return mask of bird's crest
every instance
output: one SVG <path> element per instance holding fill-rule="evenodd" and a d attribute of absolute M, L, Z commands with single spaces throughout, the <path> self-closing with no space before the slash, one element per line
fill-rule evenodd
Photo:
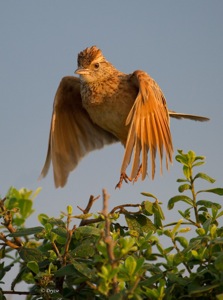
<path fill-rule="evenodd" d="M 78 60 L 77 58 L 78 66 L 79 67 L 88 67 L 91 63 L 91 62 L 100 57 L 103 58 L 104 58 L 102 53 L 100 49 L 95 46 L 93 46 L 85 49 L 78 54 Z"/>

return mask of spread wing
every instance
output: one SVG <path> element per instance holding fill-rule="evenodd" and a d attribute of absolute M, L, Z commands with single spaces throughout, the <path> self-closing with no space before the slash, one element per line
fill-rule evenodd
<path fill-rule="evenodd" d="M 73 76 L 63 77 L 61 81 L 55 96 L 48 147 L 47 155 L 45 163 L 41 173 L 40 177 L 45 177 L 49 169 L 51 161 L 53 166 L 55 186 L 57 187 L 65 185 L 69 174 L 77 165 L 81 158 L 89 152 L 93 150 L 102 148 L 103 146 L 117 141 L 117 138 L 110 133 L 104 130 L 92 122 L 86 110 L 82 106 L 82 101 L 80 93 L 80 83 L 79 78 Z"/>
<path fill-rule="evenodd" d="M 160 168 L 162 173 L 162 164 L 163 154 L 165 151 L 166 157 L 166 166 L 168 169 L 168 165 L 172 160 L 173 148 L 171 134 L 169 124 L 169 117 L 167 108 L 165 98 L 161 90 L 155 81 L 146 73 L 142 71 L 136 71 L 131 75 L 130 79 L 132 83 L 138 90 L 138 94 L 131 110 L 127 118 L 126 123 L 129 127 L 129 131 L 126 144 L 124 157 L 121 170 L 121 173 L 124 173 L 132 157 L 132 163 L 131 178 L 135 178 L 138 172 L 140 164 L 141 163 L 142 180 L 146 177 L 147 173 L 148 152 L 150 153 L 151 173 L 152 180 L 154 178 L 155 172 L 155 164 L 156 152 L 159 152 L 160 164 Z"/>

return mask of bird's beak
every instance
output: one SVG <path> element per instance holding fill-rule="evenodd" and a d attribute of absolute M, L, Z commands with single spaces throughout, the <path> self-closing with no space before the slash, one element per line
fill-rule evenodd
<path fill-rule="evenodd" d="M 76 69 L 74 73 L 76 74 L 83 75 L 89 75 L 90 71 L 89 69 L 77 68 L 79 69 Z"/>

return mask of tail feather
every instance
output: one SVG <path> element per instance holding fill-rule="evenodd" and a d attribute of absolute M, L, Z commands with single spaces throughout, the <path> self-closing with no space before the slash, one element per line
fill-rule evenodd
<path fill-rule="evenodd" d="M 205 121 L 209 121 L 210 119 L 206 117 L 194 115 L 182 113 L 178 113 L 173 111 L 169 111 L 169 116 L 177 119 L 188 119 L 196 121 L 205 122 Z"/>

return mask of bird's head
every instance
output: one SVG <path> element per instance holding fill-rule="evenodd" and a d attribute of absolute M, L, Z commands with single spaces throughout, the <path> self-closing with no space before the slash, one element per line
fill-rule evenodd
<path fill-rule="evenodd" d="M 108 62 L 103 55 L 100 49 L 99 50 L 96 46 L 92 46 L 92 47 L 87 48 L 79 53 L 78 55 L 77 64 L 78 62 L 78 67 L 75 72 L 75 73 L 80 75 L 81 80 L 85 82 L 94 82 L 102 80 L 104 80 L 108 77 L 109 73 L 110 70 L 114 68 L 111 63 Z"/>

